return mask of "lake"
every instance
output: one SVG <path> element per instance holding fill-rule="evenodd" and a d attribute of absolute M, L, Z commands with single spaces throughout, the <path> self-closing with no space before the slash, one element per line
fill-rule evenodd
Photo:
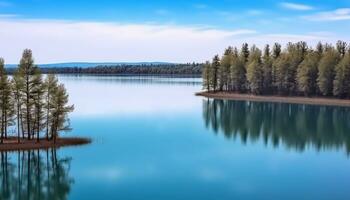
<path fill-rule="evenodd" d="M 61 135 L 90 137 L 94 142 L 85 146 L 63 148 L 55 150 L 12 152 L 1 152 L 0 184 L 1 192 L 1 199 L 125 199 L 136 200 L 209 199 L 350 199 L 350 108 L 338 107 L 218 100 L 212 100 L 202 97 L 195 97 L 194 93 L 201 90 L 201 78 L 181 78 L 142 76 L 80 76 L 60 75 L 59 80 L 65 84 L 70 95 L 70 102 L 75 104 L 75 112 L 70 115 L 73 131 Z"/>

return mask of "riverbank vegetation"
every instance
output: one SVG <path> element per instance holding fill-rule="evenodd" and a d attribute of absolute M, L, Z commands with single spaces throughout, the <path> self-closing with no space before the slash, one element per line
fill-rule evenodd
<path fill-rule="evenodd" d="M 33 143 L 32 141 L 39 143 L 43 140 L 56 142 L 61 132 L 70 130 L 68 114 L 74 110 L 74 106 L 68 104 L 68 94 L 63 84 L 59 84 L 57 78 L 51 74 L 47 75 L 45 79 L 41 73 L 39 68 L 35 65 L 31 49 L 24 50 L 18 67 L 11 78 L 7 76 L 4 66 L 4 59 L 0 58 L 0 129 L 1 133 L 0 138 L 0 145 L 7 145 L 15 134 L 17 143 Z M 12 130 L 12 135 L 10 140 L 10 130 Z"/>
<path fill-rule="evenodd" d="M 215 92 L 219 91 L 223 92 L 248 93 L 256 95 L 272 95 L 295 96 L 299 95 L 308 96 L 316 96 L 346 98 L 350 98 L 350 49 L 346 42 L 338 41 L 335 45 L 318 43 L 315 48 L 308 46 L 306 42 L 288 43 L 284 50 L 280 44 L 276 43 L 271 47 L 267 44 L 263 50 L 254 45 L 249 48 L 247 43 L 243 44 L 240 50 L 235 47 L 228 47 L 222 56 L 216 55 L 211 62 L 206 62 L 203 71 L 203 88 L 209 92 Z"/>

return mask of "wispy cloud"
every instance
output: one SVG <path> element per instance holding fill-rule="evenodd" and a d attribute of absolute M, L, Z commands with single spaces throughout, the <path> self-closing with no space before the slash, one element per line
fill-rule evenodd
<path fill-rule="evenodd" d="M 337 21 L 346 20 L 350 20 L 350 8 L 341 8 L 331 11 L 321 12 L 311 15 L 306 16 L 302 17 L 304 18 L 311 21 Z"/>
<path fill-rule="evenodd" d="M 0 56 L 4 57 L 8 63 L 16 63 L 21 52 L 25 48 L 31 48 L 37 54 L 37 63 L 45 63 L 67 61 L 155 61 L 185 62 L 198 61 L 203 61 L 215 54 L 222 51 L 224 47 L 244 36 L 254 34 L 256 30 L 242 29 L 226 30 L 213 28 L 190 26 L 169 25 L 165 24 L 161 25 L 139 24 L 124 24 L 97 22 L 71 21 L 43 20 L 28 20 L 14 18 L 16 19 L 0 19 L 1 34 L 0 41 L 3 48 L 0 48 Z"/>
<path fill-rule="evenodd" d="M 290 2 L 283 2 L 279 4 L 281 5 L 280 6 L 287 9 L 292 10 L 296 10 L 303 11 L 312 10 L 315 8 L 309 5 L 303 4 L 294 3 Z"/>

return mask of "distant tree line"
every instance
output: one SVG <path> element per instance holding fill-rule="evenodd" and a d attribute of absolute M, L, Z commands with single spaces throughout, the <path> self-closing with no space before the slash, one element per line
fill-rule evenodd
<path fill-rule="evenodd" d="M 84 68 L 80 67 L 66 67 L 44 68 L 39 69 L 44 73 L 48 73 L 69 74 L 119 74 L 142 75 L 159 75 L 157 74 L 166 75 L 202 75 L 202 64 L 198 63 L 188 63 L 186 64 L 153 64 L 131 65 L 101 66 Z M 10 73 L 14 73 L 13 69 L 9 68 L 8 71 Z"/>
<path fill-rule="evenodd" d="M 54 75 L 50 74 L 44 79 L 38 67 L 34 63 L 31 50 L 27 49 L 24 51 L 18 67 L 14 72 L 12 78 L 9 78 L 4 67 L 4 59 L 0 58 L 0 133 L 0 142 L 3 143 L 8 136 L 9 131 L 9 127 L 14 126 L 16 127 L 18 143 L 23 139 L 31 140 L 35 139 L 39 142 L 40 137 L 44 134 L 47 140 L 53 140 L 55 143 L 60 131 L 69 130 L 69 124 L 68 113 L 73 111 L 74 107 L 68 105 L 68 95 L 63 84 L 59 84 L 57 79 Z"/>
<path fill-rule="evenodd" d="M 222 56 L 216 55 L 211 62 L 207 61 L 204 65 L 203 72 L 203 87 L 208 91 L 221 91 L 245 93 L 249 93 L 259 95 L 292 95 L 321 96 L 345 98 L 350 98 L 350 48 L 345 41 L 338 41 L 335 46 L 327 43 L 323 45 L 320 41 L 315 48 L 308 46 L 306 42 L 288 43 L 286 48 L 282 49 L 281 44 L 275 43 L 271 49 L 269 45 L 266 45 L 263 50 L 254 45 L 249 48 L 247 43 L 243 44 L 240 50 L 235 47 L 228 47 Z"/>

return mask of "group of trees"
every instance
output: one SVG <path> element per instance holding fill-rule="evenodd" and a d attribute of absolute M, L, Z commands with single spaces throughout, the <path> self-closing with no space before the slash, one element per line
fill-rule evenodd
<path fill-rule="evenodd" d="M 54 75 L 50 74 L 44 79 L 38 67 L 34 63 L 31 50 L 27 49 L 24 51 L 18 67 L 11 78 L 7 76 L 4 66 L 4 59 L 0 58 L 0 130 L 1 134 L 0 139 L 1 144 L 8 137 L 9 127 L 13 127 L 13 130 L 16 130 L 18 143 L 23 139 L 31 140 L 36 139 L 38 143 L 43 134 L 47 139 L 55 141 L 60 131 L 69 130 L 69 124 L 68 113 L 73 111 L 74 107 L 66 104 L 68 104 L 68 95 L 63 84 L 59 84 L 57 79 Z"/>
<path fill-rule="evenodd" d="M 281 44 L 275 43 L 271 49 L 267 44 L 262 51 L 254 44 L 250 49 L 247 43 L 243 44 L 240 50 L 232 47 L 228 47 L 221 58 L 217 55 L 213 58 L 212 62 L 207 61 L 204 66 L 203 73 L 203 87 L 208 91 L 223 91 L 249 93 L 260 95 L 273 95 L 271 94 L 286 95 L 325 96 L 334 96 L 342 98 L 350 98 L 350 48 L 346 42 L 338 41 L 335 47 L 327 43 L 323 45 L 320 41 L 315 48 L 309 47 L 306 42 L 288 43 L 285 49 L 282 49 Z"/>
<path fill-rule="evenodd" d="M 53 73 L 76 74 L 119 74 L 142 75 L 149 75 L 147 74 L 154 75 L 162 74 L 169 75 L 200 75 L 202 72 L 202 64 L 196 63 L 189 63 L 185 64 L 153 64 L 131 65 L 133 64 L 110 66 L 111 65 L 105 66 L 101 66 L 84 68 L 80 67 L 65 67 L 45 68 L 41 68 L 42 73 Z M 14 73 L 14 70 L 8 69 L 8 73 Z"/>

